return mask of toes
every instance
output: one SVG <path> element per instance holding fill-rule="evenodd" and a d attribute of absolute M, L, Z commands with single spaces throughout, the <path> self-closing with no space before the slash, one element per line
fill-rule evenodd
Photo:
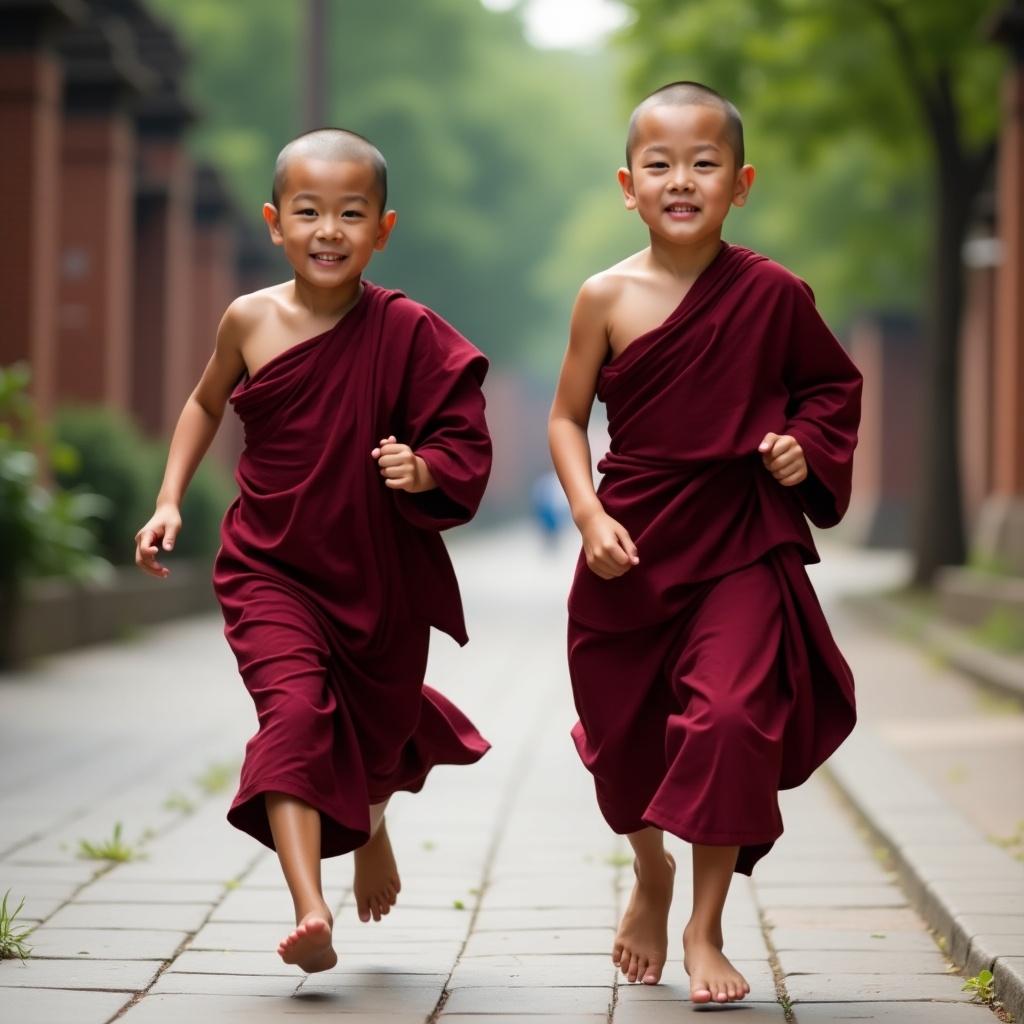
<path fill-rule="evenodd" d="M 618 967 L 623 953 L 623 945 L 620 943 L 616 943 L 611 954 L 611 959 L 613 964 Z"/>
<path fill-rule="evenodd" d="M 703 984 L 695 984 L 691 989 L 691 1001 L 695 1003 L 702 1004 L 707 1003 L 712 1001 L 712 994 L 709 988 Z"/>
<path fill-rule="evenodd" d="M 640 957 L 635 954 L 631 956 L 628 973 L 628 979 L 630 983 L 636 983 L 640 961 Z"/>
<path fill-rule="evenodd" d="M 663 967 L 662 964 L 656 961 L 651 961 L 645 969 L 642 980 L 644 984 L 655 985 L 659 983 Z"/>

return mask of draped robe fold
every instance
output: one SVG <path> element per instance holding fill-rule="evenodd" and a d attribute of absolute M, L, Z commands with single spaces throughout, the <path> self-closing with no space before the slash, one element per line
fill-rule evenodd
<path fill-rule="evenodd" d="M 599 804 L 612 829 L 625 834 L 653 824 L 692 842 L 741 846 L 737 870 L 748 874 L 782 831 L 776 792 L 802 783 L 840 744 L 856 722 L 853 678 L 832 637 L 803 565 L 819 560 L 805 516 L 820 528 L 837 524 L 848 506 L 862 377 L 816 312 L 810 288 L 779 265 L 742 247 L 724 245 L 665 322 L 636 339 L 600 370 L 596 396 L 607 405 L 611 448 L 597 467 L 603 476 L 597 492 L 607 513 L 626 527 L 638 547 L 640 563 L 621 577 L 604 581 L 590 571 L 581 552 L 569 601 L 569 661 L 579 720 L 572 733 L 581 757 L 595 777 Z M 767 432 L 794 435 L 805 452 L 809 478 L 795 488 L 782 487 L 765 468 L 756 449 Z"/>
<path fill-rule="evenodd" d="M 399 790 L 417 791 L 433 764 L 471 764 L 489 747 L 462 712 L 423 682 L 431 625 L 464 644 L 467 638 L 457 582 L 439 531 L 471 519 L 482 497 L 492 460 L 481 386 L 488 366 L 485 357 L 439 316 L 403 295 L 365 282 L 363 293 L 351 311 L 330 330 L 286 349 L 236 386 L 229 400 L 245 426 L 245 444 L 236 473 L 240 494 L 225 514 L 213 582 L 225 619 L 225 633 L 257 711 L 259 729 L 247 745 L 238 792 L 227 817 L 231 823 L 273 848 L 263 797 L 268 790 L 297 796 L 322 812 L 322 856 L 345 854 L 368 839 L 368 807 Z M 391 433 L 425 459 L 439 487 L 417 495 L 386 488 L 370 451 Z"/>

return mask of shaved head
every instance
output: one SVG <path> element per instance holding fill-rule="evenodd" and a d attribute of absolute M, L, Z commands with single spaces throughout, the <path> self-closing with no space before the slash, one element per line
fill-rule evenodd
<path fill-rule="evenodd" d="M 626 149 L 627 166 L 631 168 L 631 156 L 636 143 L 639 121 L 643 114 L 654 107 L 666 105 L 673 106 L 695 105 L 712 107 L 720 110 L 724 114 L 726 139 L 735 156 L 737 168 L 742 167 L 745 161 L 742 120 L 736 107 L 716 91 L 697 82 L 680 81 L 668 84 L 651 93 L 634 109 L 629 122 Z"/>
<path fill-rule="evenodd" d="M 387 163 L 380 151 L 367 139 L 355 132 L 336 128 L 322 128 L 300 135 L 287 144 L 278 155 L 275 166 L 272 194 L 272 201 L 275 207 L 279 206 L 279 200 L 285 189 L 288 167 L 291 160 L 300 157 L 327 161 L 367 163 L 373 168 L 383 213 L 387 203 Z"/>

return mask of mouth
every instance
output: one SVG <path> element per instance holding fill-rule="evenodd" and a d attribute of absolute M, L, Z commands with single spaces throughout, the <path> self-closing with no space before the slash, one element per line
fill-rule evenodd
<path fill-rule="evenodd" d="M 334 265 L 343 261 L 347 257 L 334 253 L 330 253 L 323 252 L 311 254 L 311 258 L 319 264 L 327 266 Z"/>
<path fill-rule="evenodd" d="M 686 218 L 694 216 L 700 212 L 700 208 L 690 203 L 672 203 L 665 208 L 665 212 L 673 217 Z"/>

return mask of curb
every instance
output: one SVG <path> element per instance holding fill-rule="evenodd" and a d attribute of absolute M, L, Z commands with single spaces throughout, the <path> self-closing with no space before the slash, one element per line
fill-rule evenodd
<path fill-rule="evenodd" d="M 897 632 L 934 651 L 952 666 L 981 684 L 1004 695 L 1024 700 L 1024 662 L 1020 659 L 981 647 L 968 634 L 967 630 L 945 619 L 924 622 L 919 615 L 899 602 L 879 594 L 844 598 L 843 605 L 872 627 L 882 628 L 889 632 Z"/>
<path fill-rule="evenodd" d="M 1024 1020 L 1024 864 L 991 843 L 867 726 L 860 724 L 825 769 L 882 845 L 888 849 L 911 904 L 944 941 L 947 954 L 971 976 L 985 969 L 993 971 L 996 997 L 1017 1020 Z"/>

